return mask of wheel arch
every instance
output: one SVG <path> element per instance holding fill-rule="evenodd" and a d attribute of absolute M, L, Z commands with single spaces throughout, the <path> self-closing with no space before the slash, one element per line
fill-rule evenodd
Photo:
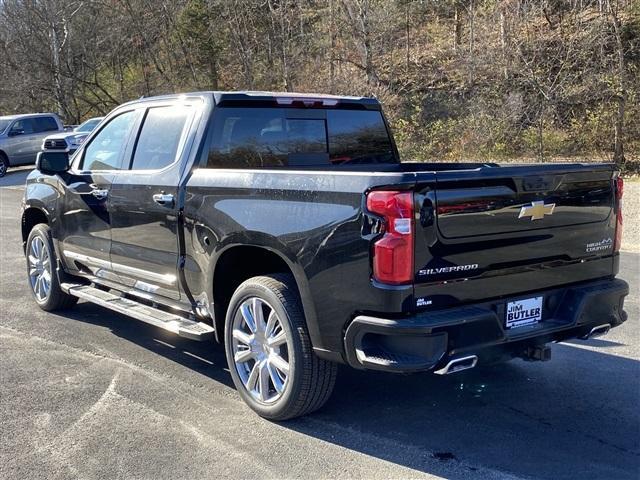
<path fill-rule="evenodd" d="M 6 159 L 7 163 L 9 166 L 11 165 L 10 160 L 8 155 L 4 150 L 0 149 L 0 157 L 4 157 Z"/>
<path fill-rule="evenodd" d="M 291 274 L 295 281 L 302 304 L 308 329 L 312 343 L 315 346 L 319 340 L 319 335 L 314 304 L 310 292 L 307 278 L 301 266 L 293 262 L 283 253 L 275 249 L 261 245 L 249 245 L 243 244 L 229 246 L 220 253 L 213 269 L 212 281 L 216 339 L 222 342 L 228 304 L 234 292 L 241 283 L 251 277 L 276 273 L 282 273 Z"/>
<path fill-rule="evenodd" d="M 28 236 L 35 225 L 43 223 L 49 225 L 49 216 L 44 208 L 37 206 L 27 206 L 22 214 L 21 223 L 21 229 L 23 245 L 23 249 L 25 247 Z"/>

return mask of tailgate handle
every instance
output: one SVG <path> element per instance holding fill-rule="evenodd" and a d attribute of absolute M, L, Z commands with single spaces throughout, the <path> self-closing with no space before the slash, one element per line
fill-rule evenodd
<path fill-rule="evenodd" d="M 433 225 L 434 221 L 434 210 L 433 203 L 431 199 L 427 197 L 425 197 L 422 203 L 420 210 L 420 224 L 424 227 L 428 227 Z"/>
<path fill-rule="evenodd" d="M 524 178 L 522 184 L 523 191 L 554 191 L 559 183 L 560 179 L 558 178 L 553 178 L 537 176 L 530 176 Z"/>

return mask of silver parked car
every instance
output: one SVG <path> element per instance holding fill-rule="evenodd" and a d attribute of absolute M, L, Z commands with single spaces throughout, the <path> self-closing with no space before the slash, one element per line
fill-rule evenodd
<path fill-rule="evenodd" d="M 35 163 L 37 153 L 40 151 L 43 139 L 51 133 L 64 130 L 63 123 L 57 115 L 52 113 L 29 114 L 6 116 L 0 116 L 0 177 L 4 176 L 10 166 L 26 165 Z"/>
<path fill-rule="evenodd" d="M 66 152 L 70 154 L 74 153 L 79 147 L 85 139 L 96 127 L 101 121 L 103 117 L 95 117 L 85 121 L 85 122 L 69 131 L 62 132 L 47 136 L 42 143 L 42 150 L 54 150 Z"/>

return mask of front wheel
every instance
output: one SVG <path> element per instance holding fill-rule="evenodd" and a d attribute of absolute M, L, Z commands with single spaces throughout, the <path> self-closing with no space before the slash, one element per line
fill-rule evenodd
<path fill-rule="evenodd" d="M 29 285 L 33 296 L 40 308 L 46 311 L 51 311 L 73 307 L 77 302 L 77 297 L 70 295 L 61 290 L 56 270 L 57 259 L 53 245 L 50 228 L 45 224 L 37 224 L 31 231 L 27 240 L 26 251 L 27 269 Z"/>
<path fill-rule="evenodd" d="M 7 158 L 4 154 L 0 153 L 0 178 L 4 177 L 6 174 L 9 167 L 9 162 Z"/>
<path fill-rule="evenodd" d="M 240 285 L 232 297 L 227 313 L 225 329 L 225 343 L 227 360 L 234 383 L 242 399 L 259 415 L 271 420 L 285 420 L 311 413 L 324 405 L 330 396 L 335 384 L 337 365 L 318 358 L 312 349 L 300 301 L 293 277 L 289 275 L 278 274 L 251 278 Z"/>

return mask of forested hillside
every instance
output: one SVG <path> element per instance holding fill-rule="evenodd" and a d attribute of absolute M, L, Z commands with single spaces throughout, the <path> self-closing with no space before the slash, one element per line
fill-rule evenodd
<path fill-rule="evenodd" d="M 0 5 L 0 114 L 49 110 L 58 111 L 68 123 L 77 123 L 89 116 L 106 114 L 116 104 L 145 95 L 207 89 L 242 89 L 304 91 L 377 96 L 385 105 L 404 159 L 433 160 L 529 158 L 533 159 L 582 158 L 613 159 L 628 166 L 640 156 L 640 0 L 173 0 L 31 0 L 1 0 Z"/>

